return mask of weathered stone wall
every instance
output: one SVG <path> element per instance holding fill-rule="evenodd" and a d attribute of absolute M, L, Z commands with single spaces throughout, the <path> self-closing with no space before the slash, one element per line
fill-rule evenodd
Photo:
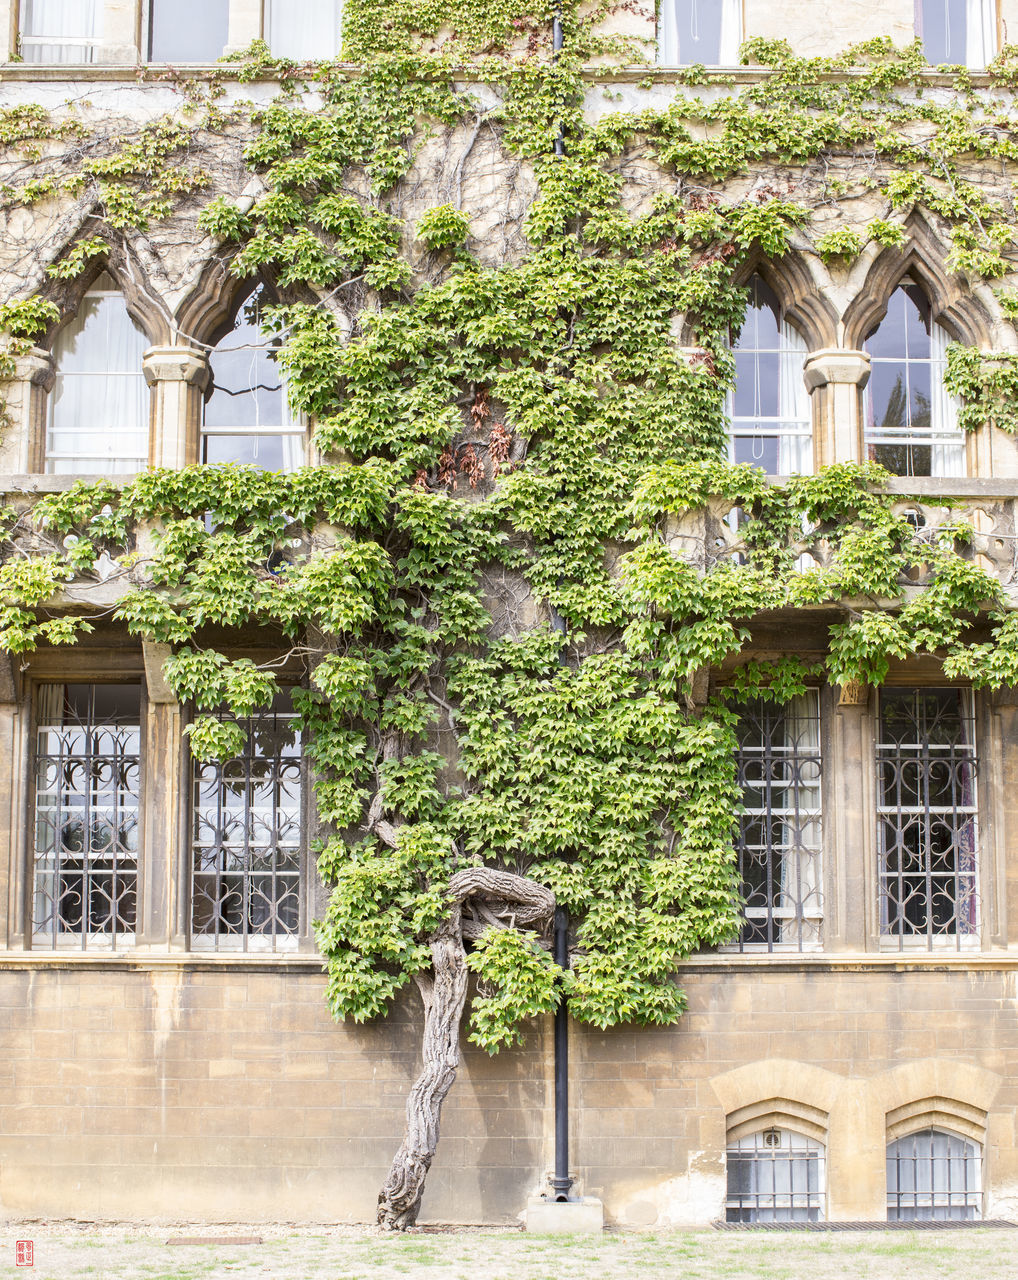
<path fill-rule="evenodd" d="M 3 1058 L 0 1075 L 0 1213 L 52 1216 L 370 1221 L 379 1184 L 400 1137 L 404 1099 L 415 1068 L 419 1015 L 415 998 L 402 1002 L 389 1020 L 362 1027 L 333 1025 L 325 1008 L 322 979 L 312 964 L 92 962 L 6 959 L 0 977 Z M 691 1006 L 679 1025 L 666 1029 L 572 1030 L 573 1168 L 585 1193 L 603 1196 L 609 1219 L 631 1226 L 706 1223 L 723 1214 L 726 1115 L 746 1103 L 787 1098 L 828 1113 L 828 1211 L 835 1220 L 883 1217 L 885 1115 L 906 1103 L 945 1096 L 986 1112 L 987 1217 L 1018 1212 L 1018 1028 L 1015 973 L 1004 960 L 730 960 L 694 964 L 683 976 Z M 543 1179 L 552 1157 L 551 1026 L 533 1029 L 524 1047 L 492 1058 L 471 1050 L 445 1110 L 441 1143 L 425 1199 L 425 1220 L 512 1222 Z"/>

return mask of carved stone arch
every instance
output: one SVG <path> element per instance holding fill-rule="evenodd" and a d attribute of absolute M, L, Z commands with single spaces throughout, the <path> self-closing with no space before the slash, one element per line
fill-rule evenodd
<path fill-rule="evenodd" d="M 914 210 L 906 222 L 907 239 L 903 245 L 885 247 L 862 259 L 856 275 L 854 296 L 845 311 L 843 347 L 861 349 L 869 335 L 886 314 L 892 295 L 906 277 L 915 280 L 929 300 L 933 319 L 947 331 L 951 338 L 967 345 L 984 348 L 991 345 L 1001 317 L 993 315 L 986 305 L 985 290 L 973 287 L 963 276 L 951 273 L 946 266 L 947 253 L 939 237 L 921 210 Z"/>
<path fill-rule="evenodd" d="M 760 275 L 778 299 L 784 316 L 800 333 L 811 351 L 836 345 L 838 314 L 823 290 L 824 281 L 815 275 L 810 259 L 793 246 L 779 258 L 769 257 L 757 246 L 734 273 L 733 283 L 744 288 L 755 275 Z M 683 317 L 679 329 L 680 345 L 686 347 L 695 345 L 697 338 L 697 316 L 691 313 Z"/>
<path fill-rule="evenodd" d="M 793 1098 L 773 1097 L 749 1104 L 727 1115 L 726 1136 L 729 1145 L 744 1137 L 772 1128 L 789 1130 L 827 1146 L 829 1112 Z"/>
<path fill-rule="evenodd" d="M 767 1059 L 743 1065 L 713 1078 L 711 1084 L 728 1119 L 728 1124 L 754 1122 L 757 1129 L 770 1127 L 760 1117 L 774 1114 L 773 1108 L 779 1107 L 783 1115 L 796 1122 L 793 1126 L 804 1132 L 800 1126 L 809 1123 L 826 1126 L 828 1116 L 837 1103 L 844 1084 L 843 1077 L 825 1069 L 808 1063 L 783 1059 Z"/>
<path fill-rule="evenodd" d="M 929 1129 L 946 1131 L 976 1143 L 981 1147 L 986 1143 L 987 1109 L 951 1097 L 927 1097 L 914 1100 L 888 1112 L 886 1116 L 887 1143 Z"/>
<path fill-rule="evenodd" d="M 229 331 L 242 304 L 260 284 L 265 284 L 275 292 L 274 282 L 264 273 L 241 277 L 229 272 L 231 255 L 218 254 L 207 262 L 177 313 L 177 329 L 181 339 L 187 343 L 212 349 Z"/>

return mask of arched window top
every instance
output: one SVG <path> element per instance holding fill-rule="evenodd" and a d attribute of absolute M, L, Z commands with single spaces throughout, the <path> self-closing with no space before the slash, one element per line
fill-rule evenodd
<path fill-rule="evenodd" d="M 936 1128 L 928 1128 L 908 1135 L 890 1143 L 887 1148 L 887 1212 L 889 1221 L 956 1221 L 977 1220 L 982 1217 L 981 1150 L 977 1144 L 958 1135 Z"/>
<path fill-rule="evenodd" d="M 822 1221 L 825 1215 L 825 1149 L 822 1142 L 787 1129 L 770 1127 L 729 1142 L 727 1149 L 727 1178 L 726 1221 L 748 1223 Z"/>
<path fill-rule="evenodd" d="M 915 33 L 922 42 L 927 63 L 934 66 L 943 64 L 964 65 L 973 68 L 985 68 L 997 53 L 997 0 L 915 0 Z"/>
<path fill-rule="evenodd" d="M 812 470 L 812 429 L 809 397 L 802 375 L 808 345 L 796 329 L 784 318 L 778 297 L 759 273 L 749 280 L 747 309 L 739 335 L 733 345 L 736 368 L 735 382 L 730 402 L 731 423 L 730 460 L 749 463 L 773 474 L 807 473 Z"/>
<path fill-rule="evenodd" d="M 335 58 L 339 53 L 341 40 L 341 0 L 265 0 L 265 38 L 275 56 L 298 60 Z"/>
<path fill-rule="evenodd" d="M 264 285 L 259 285 L 241 306 L 232 329 L 221 339 L 209 357 L 212 374 L 204 408 L 202 432 L 202 461 L 209 463 L 239 462 L 256 465 L 268 470 L 292 471 L 304 461 L 304 428 L 290 413 L 284 378 L 275 357 L 278 341 L 263 325 L 263 308 L 275 301 Z"/>
<path fill-rule="evenodd" d="M 142 367 L 143 354 L 149 345 L 148 337 L 129 315 L 124 298 L 109 274 L 105 270 L 85 293 L 74 317 L 59 332 L 54 347 L 55 382 L 49 401 L 45 468 L 48 473 L 98 474 L 121 474 L 139 471 L 148 464 L 149 395 Z"/>
<path fill-rule="evenodd" d="M 742 39 L 742 0 L 661 0 L 658 36 L 658 63 L 665 66 L 704 64 L 710 66 L 735 66 L 738 61 L 738 49 Z"/>
<path fill-rule="evenodd" d="M 957 476 L 965 474 L 965 444 L 957 423 L 956 404 L 942 385 L 950 334 L 934 321 L 928 296 L 913 278 L 905 277 L 891 296 L 885 316 L 869 333 L 863 346 L 871 356 L 871 374 L 866 389 L 866 417 L 865 434 L 868 456 L 898 476 Z"/>

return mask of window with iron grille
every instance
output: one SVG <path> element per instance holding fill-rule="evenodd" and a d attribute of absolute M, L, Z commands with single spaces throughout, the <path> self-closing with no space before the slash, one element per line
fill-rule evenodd
<path fill-rule="evenodd" d="M 811 690 L 783 705 L 757 698 L 737 706 L 737 776 L 742 791 L 744 811 L 739 820 L 737 851 L 745 905 L 743 924 L 738 945 L 741 950 L 774 949 L 805 950 L 819 948 L 822 913 L 821 862 L 821 758 L 818 690 Z"/>
<path fill-rule="evenodd" d="M 978 924 L 977 859 L 976 754 L 971 690 L 951 688 L 883 689 L 880 695 L 877 751 L 879 888 L 881 931 L 885 938 L 897 940 L 898 946 L 976 945 Z"/>
<path fill-rule="evenodd" d="M 930 1128 L 891 1142 L 887 1148 L 887 1216 L 889 1221 L 955 1221 L 978 1220 L 982 1215 L 981 1172 L 981 1151 L 976 1144 L 953 1134 Z"/>
<path fill-rule="evenodd" d="M 34 809 L 34 849 L 31 891 L 32 942 L 35 947 L 112 949 L 135 938 L 140 779 L 140 687 L 136 684 L 40 684 L 35 692 L 36 734 Z"/>
<path fill-rule="evenodd" d="M 289 710 L 276 709 L 239 722 L 246 732 L 246 744 L 241 755 L 221 762 L 193 762 L 191 946 L 196 949 L 276 950 L 295 946 L 300 926 L 302 767 L 300 733 Z"/>
<path fill-rule="evenodd" d="M 815 1222 L 825 1220 L 825 1149 L 819 1141 L 785 1130 L 771 1128 L 742 1138 L 727 1147 L 727 1181 L 726 1218 L 728 1222 L 756 1223 L 779 1222 Z"/>

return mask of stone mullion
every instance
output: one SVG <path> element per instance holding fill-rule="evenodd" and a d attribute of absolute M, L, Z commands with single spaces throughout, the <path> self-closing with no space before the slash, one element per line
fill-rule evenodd
<path fill-rule="evenodd" d="M 865 352 L 839 348 L 828 348 L 811 354 L 805 363 L 804 378 L 814 403 L 815 465 L 817 469 L 835 462 L 850 462 L 864 460 L 862 392 L 870 376 L 870 356 Z"/>
<path fill-rule="evenodd" d="M 189 881 L 184 865 L 189 849 L 184 823 L 185 805 L 184 746 L 182 709 L 162 677 L 162 664 L 170 653 L 170 646 L 144 642 L 147 699 L 142 728 L 141 830 L 140 834 L 137 946 L 163 948 L 187 930 L 179 903 L 180 887 Z"/>
<path fill-rule="evenodd" d="M 193 348 L 178 346 L 161 346 L 148 349 L 144 358 L 145 378 L 153 390 L 150 447 L 150 461 L 153 466 L 175 468 L 198 462 L 202 396 L 210 375 L 208 360 L 204 352 Z"/>
<path fill-rule="evenodd" d="M 5 379 L 0 389 L 10 423 L 10 439 L 17 444 L 17 454 L 8 457 L 2 469 L 24 473 L 44 471 L 46 446 L 45 442 L 47 394 L 53 385 L 54 377 L 53 361 L 50 353 L 34 347 L 30 352 L 15 359 L 13 377 Z"/>

